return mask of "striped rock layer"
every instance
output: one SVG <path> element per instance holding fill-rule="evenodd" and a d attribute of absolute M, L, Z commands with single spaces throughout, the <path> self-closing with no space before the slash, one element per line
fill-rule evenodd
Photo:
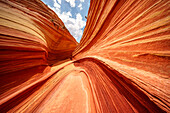
<path fill-rule="evenodd" d="M 30 112 L 47 113 L 51 112 L 58 113 L 129 113 L 136 112 L 143 113 L 151 112 L 155 113 L 170 112 L 170 14 L 170 2 L 167 0 L 91 0 L 85 29 L 79 45 L 71 35 L 57 15 L 39 0 L 0 0 L 0 88 L 0 112 Z"/>

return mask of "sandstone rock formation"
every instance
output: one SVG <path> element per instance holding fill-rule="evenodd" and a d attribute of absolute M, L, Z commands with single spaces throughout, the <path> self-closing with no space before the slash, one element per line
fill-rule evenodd
<path fill-rule="evenodd" d="M 165 112 L 170 112 L 170 86 L 170 33 L 169 0 L 91 0 L 85 29 L 79 45 L 65 27 L 63 23 L 56 14 L 39 0 L 0 0 L 0 87 L 0 112 L 34 112 L 47 113 L 51 112 L 60 113 L 109 113 L 122 112 L 126 113 L 137 112 L 143 113 L 148 112 L 158 113 Z"/>

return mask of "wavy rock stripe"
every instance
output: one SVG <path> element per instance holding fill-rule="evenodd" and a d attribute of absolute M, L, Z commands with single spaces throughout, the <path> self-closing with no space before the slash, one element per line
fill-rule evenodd
<path fill-rule="evenodd" d="M 20 53 L 23 53 L 19 51 L 22 51 L 28 54 L 28 53 L 31 55 L 23 56 L 25 58 L 20 58 L 19 54 L 17 57 L 21 59 L 42 59 L 46 62 L 49 62 L 51 65 L 51 62 L 56 62 L 56 60 L 60 61 L 61 60 L 70 57 L 72 52 L 75 48 L 77 44 L 77 43 L 65 27 L 63 23 L 58 17 L 56 14 L 40 1 L 39 0 L 29 1 L 24 0 L 20 1 L 14 0 L 11 1 L 1 0 L 0 5 L 0 21 L 1 45 L 1 49 L 3 49 L 3 51 L 14 51 L 14 53 L 11 52 L 10 54 L 15 56 L 17 52 Z M 12 60 L 12 58 L 7 58 L 4 60 Z M 32 58 L 31 54 L 33 54 Z M 46 63 L 41 63 L 44 64 Z"/>
<path fill-rule="evenodd" d="M 170 107 L 170 75 L 170 33 L 169 0 L 91 0 L 85 29 L 79 45 L 71 35 L 57 15 L 39 0 L 0 0 L 0 88 L 0 112 L 5 113 L 26 112 L 51 113 L 49 112 L 62 113 L 131 113 L 136 112 L 143 113 L 151 112 L 155 113 L 170 112 L 169 105 Z"/>
<path fill-rule="evenodd" d="M 63 64 L 57 67 L 55 65 L 52 68 L 51 65 L 56 64 L 57 62 L 71 57 L 71 54 L 77 45 L 76 41 L 65 27 L 63 23 L 55 13 L 51 10 L 43 3 L 39 0 L 20 0 L 22 1 L 14 0 L 0 0 L 0 81 L 1 79 L 0 86 L 0 112 L 6 112 L 16 106 L 30 96 L 30 94 L 37 90 L 37 88 L 41 87 L 52 75 L 62 68 Z"/>
<path fill-rule="evenodd" d="M 146 95 L 158 106 L 165 111 L 169 111 L 170 101 L 169 94 L 170 96 L 170 82 L 169 78 L 170 72 L 170 29 L 169 0 L 105 0 L 94 1 L 92 0 L 88 14 L 86 27 L 84 31 L 82 39 L 80 43 L 73 53 L 74 59 L 76 60 L 84 58 L 91 58 L 96 59 L 102 62 L 110 68 L 111 70 L 115 70 L 121 73 L 123 76 L 131 81 L 131 84 L 135 85 L 139 89 Z"/>

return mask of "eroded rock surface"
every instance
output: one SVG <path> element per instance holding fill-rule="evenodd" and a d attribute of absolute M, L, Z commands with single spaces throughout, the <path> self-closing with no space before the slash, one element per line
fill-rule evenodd
<path fill-rule="evenodd" d="M 60 113 L 113 113 L 117 112 L 124 113 L 138 112 L 142 113 L 149 112 L 159 113 L 164 112 L 170 112 L 170 98 L 169 100 L 170 90 L 170 33 L 169 0 L 158 0 L 91 0 L 85 29 L 79 45 L 71 35 L 57 15 L 39 0 L 0 0 L 0 87 L 0 112 L 34 112 L 47 113 L 51 112 Z"/>

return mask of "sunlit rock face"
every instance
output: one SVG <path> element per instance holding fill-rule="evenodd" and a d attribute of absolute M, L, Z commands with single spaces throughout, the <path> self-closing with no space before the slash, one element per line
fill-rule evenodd
<path fill-rule="evenodd" d="M 103 105 L 104 101 L 109 110 L 108 100 L 112 100 L 111 108 L 115 108 L 118 112 L 121 109 L 131 109 L 124 107 L 120 103 L 123 102 L 124 104 L 123 98 L 126 98 L 126 101 L 132 109 L 132 111 L 137 111 L 141 112 L 142 108 L 143 107 L 150 112 L 157 112 L 156 109 L 159 108 L 168 112 L 169 111 L 170 101 L 169 97 L 170 91 L 170 82 L 169 78 L 170 72 L 170 33 L 169 0 L 158 1 L 160 0 L 128 0 L 104 0 L 98 1 L 92 0 L 90 8 L 88 14 L 86 26 L 84 33 L 79 45 L 76 49 L 73 54 L 75 60 L 81 59 L 81 63 L 78 64 L 87 71 L 90 77 L 98 76 L 94 78 L 97 82 L 95 86 L 100 84 L 104 86 L 99 87 L 100 93 L 97 88 L 94 94 L 98 96 L 98 103 L 103 103 L 98 105 L 100 109 Z M 115 79 L 119 81 L 122 87 L 115 86 L 116 88 L 123 97 L 119 97 L 117 100 L 113 100 L 117 95 L 116 91 L 112 89 L 111 85 L 116 84 Z M 106 71 L 102 74 L 95 70 L 102 70 L 95 68 L 100 67 L 101 64 L 110 71 L 116 74 L 112 74 Z M 126 92 L 130 94 L 137 100 L 132 101 L 130 97 L 128 100 Z M 136 105 L 138 101 L 142 105 Z M 110 77 L 105 81 L 105 77 Z M 102 77 L 98 80 L 97 81 L 97 77 Z M 96 83 L 92 81 L 93 86 Z M 109 83 L 111 79 L 113 83 Z M 89 69 L 95 72 L 88 71 Z M 122 89 L 124 87 L 127 91 Z M 92 59 L 93 63 L 90 63 Z M 117 102 L 120 102 L 118 105 Z M 93 65 L 95 65 L 93 69 Z M 110 87 L 110 89 L 106 89 Z M 137 90 L 141 92 L 135 91 Z"/>
<path fill-rule="evenodd" d="M 167 0 L 117 0 L 91 0 L 86 25 L 80 44 L 78 44 L 65 27 L 63 23 L 56 14 L 39 0 L 0 0 L 0 89 L 0 112 L 32 112 L 47 113 L 51 112 L 60 113 L 114 113 L 118 112 L 122 113 L 141 112 L 139 113 L 151 112 L 155 113 L 170 112 L 169 106 L 170 101 L 169 97 L 170 93 L 170 56 L 170 32 L 169 1 Z"/>
<path fill-rule="evenodd" d="M 52 71 L 50 66 L 62 60 L 70 58 L 73 51 L 78 44 L 76 41 L 66 28 L 63 23 L 55 13 L 51 10 L 43 3 L 39 0 L 0 0 L 0 81 L 0 112 L 4 112 L 8 111 L 18 104 L 26 100 L 32 93 L 36 91 L 36 88 L 40 87 L 44 83 L 47 78 L 51 76 Z"/>

